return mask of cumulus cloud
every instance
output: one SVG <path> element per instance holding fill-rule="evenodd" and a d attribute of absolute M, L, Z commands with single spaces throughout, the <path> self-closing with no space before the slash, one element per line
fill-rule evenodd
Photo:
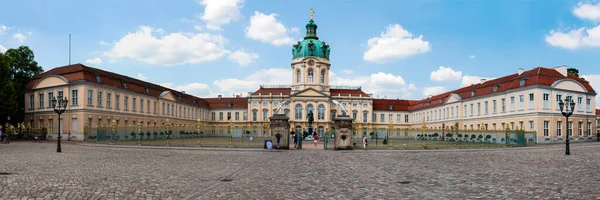
<path fill-rule="evenodd" d="M 349 69 L 346 69 L 342 70 L 343 73 L 349 75 L 353 74 L 355 72 L 353 70 Z"/>
<path fill-rule="evenodd" d="M 0 34 L 2 34 L 6 32 L 10 27 L 4 25 L 0 25 Z"/>
<path fill-rule="evenodd" d="M 462 72 L 460 71 L 455 71 L 449 67 L 440 66 L 437 71 L 432 71 L 430 77 L 432 81 L 442 82 L 447 81 L 457 81 L 461 80 L 462 76 Z"/>
<path fill-rule="evenodd" d="M 275 85 L 290 85 L 290 78 L 292 74 L 292 70 L 285 68 L 271 68 L 269 69 L 262 69 L 253 73 L 246 77 L 242 79 L 231 78 L 227 79 L 215 80 L 212 84 L 222 93 L 243 93 L 255 91 L 262 85 L 266 85 L 270 84 Z"/>
<path fill-rule="evenodd" d="M 27 38 L 28 37 L 21 33 L 15 33 L 17 34 L 13 34 L 13 39 L 17 40 L 20 43 L 24 43 L 24 42 Z"/>
<path fill-rule="evenodd" d="M 368 49 L 364 54 L 363 59 L 366 61 L 378 63 L 385 63 L 405 58 L 406 57 L 430 51 L 430 42 L 423 40 L 423 34 L 416 37 L 411 33 L 398 24 L 386 26 L 386 31 L 381 33 L 380 37 L 373 37 L 368 40 Z"/>
<path fill-rule="evenodd" d="M 475 84 L 479 84 L 481 81 L 481 79 L 486 79 L 486 81 L 488 81 L 496 78 L 481 77 L 477 76 L 471 76 L 467 75 L 462 77 L 461 87 L 469 86 L 470 85 Z"/>
<path fill-rule="evenodd" d="M 97 64 L 95 65 L 100 64 L 104 61 L 101 60 L 101 58 L 97 57 L 92 59 L 88 59 L 87 58 L 86 63 L 93 64 Z"/>
<path fill-rule="evenodd" d="M 259 55 L 254 53 L 249 53 L 241 51 L 238 50 L 228 55 L 228 58 L 232 61 L 242 66 L 246 66 L 250 64 L 255 63 L 258 58 L 259 60 Z"/>
<path fill-rule="evenodd" d="M 145 81 L 149 79 L 148 78 L 142 74 L 141 73 L 137 73 L 137 79 Z"/>
<path fill-rule="evenodd" d="M 469 58 L 471 59 L 475 59 L 475 55 L 470 55 Z"/>
<path fill-rule="evenodd" d="M 595 21 L 599 21 L 600 19 L 600 2 L 595 3 L 597 4 L 589 3 L 585 3 L 579 2 L 575 8 L 573 10 L 573 14 L 577 17 L 581 19 Z"/>
<path fill-rule="evenodd" d="M 424 96 L 426 97 L 431 95 L 432 96 L 440 94 L 444 92 L 448 91 L 446 87 L 442 86 L 436 86 L 434 87 L 428 87 L 424 88 L 423 93 Z"/>
<path fill-rule="evenodd" d="M 3 53 L 7 51 L 7 48 L 1 45 L 0 46 L 0 53 Z"/>
<path fill-rule="evenodd" d="M 206 28 L 213 30 L 222 30 L 221 27 L 223 25 L 228 24 L 233 21 L 241 18 L 242 16 L 240 9 L 243 6 L 244 0 L 203 0 L 199 3 L 205 7 L 204 12 L 200 18 L 206 22 Z"/>
<path fill-rule="evenodd" d="M 409 98 L 413 97 L 413 91 L 417 89 L 414 84 L 407 84 L 404 79 L 400 76 L 389 73 L 385 73 L 381 72 L 365 76 L 350 76 L 342 77 L 333 72 L 330 72 L 330 81 L 331 85 L 340 85 L 361 86 L 362 90 L 368 93 L 373 94 L 375 98 L 381 98 L 385 97 L 390 98 Z"/>
<path fill-rule="evenodd" d="M 288 35 L 288 31 L 284 25 L 276 19 L 277 14 L 273 13 L 273 14 L 266 15 L 260 12 L 255 11 L 254 15 L 250 19 L 250 25 L 245 29 L 245 33 L 246 37 L 255 40 L 265 43 L 269 43 L 276 46 L 285 45 L 289 45 L 293 43 L 293 39 Z"/>
<path fill-rule="evenodd" d="M 112 62 L 121 58 L 128 58 L 150 64 L 170 66 L 185 64 L 196 64 L 209 61 L 213 61 L 218 59 L 229 53 L 224 47 L 228 40 L 220 35 L 216 35 L 207 33 L 179 33 L 161 34 L 162 30 L 146 26 L 141 26 L 136 32 L 127 34 L 117 41 L 109 52 L 105 52 L 104 55 L 110 58 Z"/>
<path fill-rule="evenodd" d="M 199 83 L 195 82 L 194 83 L 190 83 L 182 85 L 175 85 L 172 83 L 159 83 L 159 85 L 178 91 L 184 91 L 188 94 L 190 94 L 199 97 L 213 97 L 217 95 L 213 93 L 209 85 L 203 83 Z"/>
<path fill-rule="evenodd" d="M 600 90 L 600 74 L 593 74 L 589 75 L 582 75 L 581 77 L 585 79 L 590 82 L 590 84 L 594 90 L 598 93 Z M 597 108 L 600 108 L 600 95 L 596 95 L 596 105 L 593 105 Z"/>

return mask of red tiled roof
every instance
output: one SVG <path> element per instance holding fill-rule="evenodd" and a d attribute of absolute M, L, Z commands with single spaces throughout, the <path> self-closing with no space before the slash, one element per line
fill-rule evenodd
<path fill-rule="evenodd" d="M 354 96 L 358 96 L 362 95 L 364 97 L 368 97 L 370 96 L 361 90 L 360 89 L 356 90 L 335 89 L 330 89 L 330 92 L 331 96 L 338 96 L 338 94 L 341 96 L 347 96 L 349 95 Z"/>
<path fill-rule="evenodd" d="M 600 109 L 596 109 L 595 111 L 596 115 L 600 115 Z"/>
<path fill-rule="evenodd" d="M 123 89 L 125 89 L 122 81 L 127 82 L 128 90 L 138 93 L 158 97 L 164 91 L 169 91 L 176 97 L 182 96 L 180 102 L 193 105 L 193 101 L 196 100 L 196 106 L 208 108 L 208 103 L 203 99 L 158 85 L 150 83 L 126 76 L 98 69 L 83 65 L 84 64 L 76 64 L 55 68 L 33 77 L 28 83 L 26 87 L 28 89 L 32 89 L 38 81 L 47 76 L 54 75 L 59 75 L 65 78 L 70 82 L 77 81 L 85 81 L 97 83 L 96 74 L 102 78 L 101 84 L 107 85 Z M 145 91 L 147 87 L 149 91 Z"/>
<path fill-rule="evenodd" d="M 567 78 L 572 79 L 582 84 L 588 92 L 595 93 L 594 89 L 591 86 L 588 81 L 570 74 L 566 77 L 564 76 L 554 69 L 541 67 L 538 67 L 524 72 L 520 75 L 515 73 L 507 76 L 495 79 L 489 80 L 483 83 L 475 84 L 437 95 L 431 97 L 426 99 L 418 100 L 415 104 L 411 106 L 410 110 L 416 110 L 436 106 L 444 103 L 451 94 L 458 94 L 462 100 L 466 99 L 494 93 L 493 88 L 498 85 L 497 92 L 503 92 L 521 87 L 536 85 L 541 85 L 550 86 L 558 80 Z M 522 79 L 526 79 L 524 86 L 520 86 L 520 82 Z"/>
<path fill-rule="evenodd" d="M 240 108 L 247 109 L 248 107 L 248 98 L 246 97 L 237 97 L 233 98 L 205 98 L 204 100 L 209 103 L 209 107 L 210 109 L 229 108 Z M 228 106 L 231 104 L 231 107 Z"/>
<path fill-rule="evenodd" d="M 392 110 L 395 111 L 409 111 L 410 109 L 411 103 L 415 102 L 410 100 L 390 99 L 373 99 L 373 110 L 388 111 L 390 110 L 390 105 L 392 106 Z"/>
<path fill-rule="evenodd" d="M 260 94 L 267 95 L 270 93 L 273 95 L 277 95 L 281 94 L 286 95 L 290 95 L 291 91 L 291 88 L 263 88 L 262 87 L 253 94 Z"/>

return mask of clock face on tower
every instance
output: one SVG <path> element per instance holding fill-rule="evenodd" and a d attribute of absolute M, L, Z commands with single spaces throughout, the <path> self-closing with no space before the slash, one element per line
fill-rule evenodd
<path fill-rule="evenodd" d="M 308 65 L 310 66 L 314 66 L 315 62 L 313 59 L 309 59 L 311 60 L 308 60 Z"/>

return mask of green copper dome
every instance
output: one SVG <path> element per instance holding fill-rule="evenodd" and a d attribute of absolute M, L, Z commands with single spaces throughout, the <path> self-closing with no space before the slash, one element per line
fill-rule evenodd
<path fill-rule="evenodd" d="M 298 43 L 294 44 L 292 50 L 293 58 L 306 57 L 312 56 L 317 57 L 329 59 L 330 51 L 330 46 L 325 43 L 318 40 L 318 37 L 316 31 L 317 27 L 312 18 L 306 26 L 306 35 L 303 41 L 299 41 Z"/>

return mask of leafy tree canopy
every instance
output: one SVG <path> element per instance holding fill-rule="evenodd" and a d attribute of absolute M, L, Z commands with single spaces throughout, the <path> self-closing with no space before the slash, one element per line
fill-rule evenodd
<path fill-rule="evenodd" d="M 577 77 L 579 77 L 579 73 L 578 69 L 574 68 L 568 68 L 567 70 L 569 74 L 571 74 Z"/>

